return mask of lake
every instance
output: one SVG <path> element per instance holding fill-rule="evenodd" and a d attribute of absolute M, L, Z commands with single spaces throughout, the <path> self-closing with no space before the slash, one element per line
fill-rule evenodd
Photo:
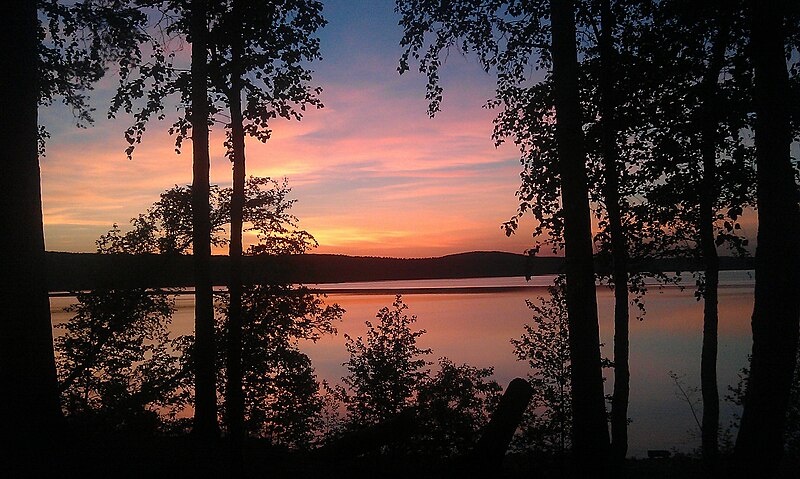
<path fill-rule="evenodd" d="M 531 312 L 524 301 L 547 295 L 546 286 L 552 283 L 553 276 L 539 276 L 526 283 L 525 278 L 489 278 L 445 280 L 390 281 L 309 285 L 327 292 L 327 302 L 338 303 L 347 311 L 341 323 L 337 324 L 339 335 L 323 337 L 318 343 L 304 342 L 301 347 L 312 359 L 319 378 L 335 382 L 346 372 L 342 364 L 348 358 L 344 345 L 343 332 L 355 337 L 365 333 L 364 321 L 374 319 L 379 308 L 392 305 L 395 293 L 402 293 L 409 313 L 418 316 L 417 327 L 428 332 L 419 339 L 419 347 L 434 349 L 430 360 L 445 356 L 455 362 L 480 367 L 494 366 L 496 380 L 505 387 L 514 377 L 525 376 L 528 370 L 527 363 L 516 361 L 510 339 L 521 336 L 524 324 L 531 321 Z M 631 319 L 630 339 L 631 395 L 630 399 L 629 456 L 644 457 L 648 449 L 674 449 L 687 452 L 700 446 L 699 431 L 686 400 L 682 398 L 669 375 L 671 370 L 681 376 L 686 387 L 699 389 L 700 359 L 702 339 L 702 303 L 695 300 L 693 278 L 685 277 L 686 289 L 652 286 L 645 299 L 647 314 L 642 321 Z M 753 305 L 753 274 L 749 271 L 726 271 L 720 273 L 718 374 L 721 398 L 726 394 L 728 385 L 736 384 L 738 371 L 745 366 L 751 346 L 750 318 Z M 611 358 L 613 343 L 613 294 L 607 287 L 598 286 L 598 306 L 603 354 Z M 179 295 L 172 327 L 177 335 L 191 333 L 193 329 L 193 296 Z M 54 325 L 70 317 L 62 309 L 75 301 L 73 297 L 52 297 L 51 308 Z M 735 411 L 731 405 L 723 401 L 721 405 L 721 426 L 726 427 Z M 613 376 L 609 370 L 606 393 L 612 392 Z M 699 401 L 699 391 L 693 396 Z"/>

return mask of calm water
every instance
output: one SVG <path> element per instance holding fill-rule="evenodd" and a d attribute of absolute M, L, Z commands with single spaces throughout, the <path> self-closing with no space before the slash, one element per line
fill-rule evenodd
<path fill-rule="evenodd" d="M 390 306 L 396 293 L 403 293 L 409 314 L 418 315 L 417 326 L 428 332 L 419 339 L 420 346 L 433 348 L 432 360 L 445 356 L 456 362 L 482 367 L 494 366 L 496 380 L 505 386 L 513 378 L 527 374 L 527 364 L 515 360 L 510 339 L 518 337 L 531 316 L 524 300 L 546 295 L 545 286 L 551 284 L 553 277 L 540 276 L 527 283 L 523 278 L 499 278 L 443 280 L 392 281 L 322 285 L 318 287 L 329 291 L 327 301 L 338 303 L 348 311 L 338 326 L 339 335 L 325 337 L 316 343 L 306 342 L 302 346 L 313 361 L 319 378 L 334 382 L 346 372 L 342 364 L 347 359 L 342 332 L 354 337 L 365 333 L 364 321 L 372 319 L 381 307 Z M 687 387 L 699 387 L 699 376 L 702 333 L 702 305 L 693 296 L 693 282 L 689 277 L 686 289 L 653 287 L 646 297 L 647 314 L 642 322 L 632 318 L 630 332 L 631 393 L 629 415 L 633 421 L 629 427 L 630 455 L 643 457 L 648 449 L 675 449 L 687 451 L 699 446 L 699 432 L 686 402 L 676 394 L 677 390 L 669 375 L 670 370 L 683 376 Z M 738 370 L 744 366 L 752 344 L 749 322 L 753 304 L 753 281 L 751 271 L 721 272 L 718 376 L 721 396 L 725 395 L 727 386 L 736 383 Z M 612 357 L 613 319 L 613 295 L 606 287 L 598 287 L 598 303 L 604 355 Z M 174 327 L 175 334 L 191 333 L 193 328 L 193 299 L 191 295 L 178 296 Z M 65 321 L 70 316 L 62 311 L 75 298 L 55 297 L 50 300 L 54 323 Z M 724 401 L 721 405 L 721 425 L 726 426 L 735 410 Z M 607 393 L 611 392 L 614 380 L 611 376 L 605 385 Z"/>

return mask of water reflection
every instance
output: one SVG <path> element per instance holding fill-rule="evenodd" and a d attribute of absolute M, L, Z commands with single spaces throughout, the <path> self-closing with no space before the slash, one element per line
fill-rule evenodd
<path fill-rule="evenodd" d="M 324 285 L 331 290 L 382 290 L 384 294 L 329 293 L 328 302 L 337 302 L 347 310 L 336 337 L 327 336 L 316 343 L 305 342 L 301 347 L 312 359 L 319 378 L 335 381 L 346 373 L 342 365 L 347 359 L 342 332 L 354 337 L 365 333 L 364 321 L 373 319 L 378 309 L 392 303 L 395 291 L 405 292 L 410 314 L 418 315 L 418 327 L 428 330 L 420 339 L 419 346 L 433 349 L 436 357 L 446 356 L 457 363 L 465 362 L 478 367 L 495 366 L 495 380 L 505 385 L 513 378 L 527 374 L 527 365 L 515 360 L 510 339 L 522 335 L 522 325 L 530 320 L 531 315 L 524 301 L 547 293 L 543 288 L 553 277 L 537 277 L 533 283 L 525 283 L 523 278 L 499 278 L 456 280 L 431 280 Z M 687 386 L 699 386 L 700 357 L 702 337 L 702 304 L 695 300 L 692 289 L 671 288 L 654 289 L 646 296 L 647 314 L 643 321 L 632 320 L 630 353 L 631 379 L 629 454 L 642 457 L 648 449 L 677 449 L 687 451 L 699 446 L 699 434 L 687 404 L 674 394 L 674 386 L 668 375 L 670 370 L 684 376 Z M 722 397 L 727 386 L 736 383 L 738 370 L 745 365 L 751 344 L 749 322 L 753 304 L 753 278 L 748 272 L 723 272 L 721 276 L 718 374 Z M 613 330 L 613 295 L 606 287 L 598 287 L 598 303 L 602 340 L 606 343 L 604 355 L 611 357 Z M 172 328 L 174 335 L 193 333 L 193 296 L 180 294 L 177 298 Z M 54 324 L 68 320 L 69 315 L 62 310 L 76 299 L 69 297 L 53 297 L 51 303 Z M 724 402 L 721 408 L 721 425 L 727 425 L 733 412 Z M 436 293 L 412 294 L 416 288 L 436 289 Z M 612 391 L 613 379 L 608 379 L 605 390 Z M 458 293 L 448 292 L 447 288 L 459 288 Z M 493 288 L 490 292 L 481 292 L 486 287 Z"/>

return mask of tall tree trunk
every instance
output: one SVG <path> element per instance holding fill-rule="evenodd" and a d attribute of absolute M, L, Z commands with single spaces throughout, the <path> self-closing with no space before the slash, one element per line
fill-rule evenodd
<path fill-rule="evenodd" d="M 574 2 L 570 0 L 551 0 L 551 11 L 553 72 L 556 116 L 556 138 L 561 178 L 567 290 L 566 294 L 570 334 L 570 348 L 573 403 L 573 450 L 580 477 L 596 476 L 604 464 L 609 447 L 600 352 L 600 345 L 587 184 L 586 161 L 581 123 L 577 74 L 576 33 L 574 15 Z"/>
<path fill-rule="evenodd" d="M 209 105 L 207 95 L 207 36 L 208 32 L 206 0 L 193 0 L 191 14 L 192 61 L 191 68 L 191 112 L 193 156 L 192 211 L 193 237 L 193 253 L 195 273 L 195 398 L 194 433 L 201 438 L 212 438 L 218 434 L 216 393 L 216 377 L 213 297 L 210 270 L 211 247 L 209 159 Z"/>
<path fill-rule="evenodd" d="M 3 3 L 2 16 L 7 22 L 4 33 L 7 47 L 2 57 L 2 76 L 0 92 L 0 111 L 3 151 L 1 171 L 3 179 L 0 196 L 3 206 L 0 227 L 6 245 L 2 248 L 0 293 L 2 297 L 2 327 L 0 331 L 0 407 L 5 448 L 26 448 L 48 440 L 59 424 L 61 417 L 58 395 L 49 300 L 45 277 L 45 256 L 38 149 L 38 117 L 39 83 L 38 26 L 36 2 L 16 0 Z"/>
<path fill-rule="evenodd" d="M 619 189 L 620 161 L 617 137 L 616 109 L 618 105 L 614 82 L 616 64 L 615 60 L 616 54 L 613 43 L 613 30 L 615 22 L 611 9 L 610 0 L 603 0 L 601 4 L 601 32 L 599 40 L 599 49 L 601 64 L 599 84 L 602 121 L 601 142 L 605 183 L 605 200 L 608 217 L 612 259 L 612 273 L 615 303 L 614 316 L 614 386 L 612 398 L 611 423 L 611 456 L 618 476 L 624 473 L 622 469 L 628 448 L 627 422 L 630 385 L 629 350 L 629 328 L 628 249 L 626 233 L 623 228 L 621 196 Z"/>
<path fill-rule="evenodd" d="M 717 374 L 718 326 L 718 304 L 719 260 L 715 244 L 713 226 L 715 212 L 714 203 L 716 196 L 716 149 L 713 139 L 708 139 L 705 124 L 702 130 L 703 177 L 701 183 L 699 222 L 700 247 L 704 269 L 704 288 L 703 333 L 701 357 L 701 388 L 703 408 L 701 435 L 702 457 L 706 465 L 713 469 L 718 455 L 719 401 Z"/>
<path fill-rule="evenodd" d="M 720 25 L 715 39 L 711 46 L 711 56 L 701 85 L 699 126 L 701 137 L 700 143 L 703 168 L 703 176 L 701 182 L 698 226 L 699 242 L 704 268 L 704 295 L 703 336 L 701 358 L 701 388 L 703 407 L 702 430 L 702 455 L 708 475 L 716 474 L 716 463 L 718 455 L 719 399 L 717 376 L 719 260 L 714 235 L 715 204 L 719 193 L 716 160 L 717 154 L 718 104 L 717 100 L 719 76 L 724 63 L 730 28 L 728 16 L 725 12 L 719 12 Z"/>
<path fill-rule="evenodd" d="M 773 477 L 782 455 L 785 423 L 791 384 L 795 366 L 800 318 L 800 253 L 797 242 L 800 235 L 800 213 L 798 188 L 790 161 L 789 98 L 789 84 L 784 51 L 785 32 L 784 27 L 786 2 L 763 3 L 751 0 L 749 4 L 751 17 L 751 54 L 755 75 L 754 97 L 756 112 L 755 135 L 757 170 L 758 239 L 755 268 L 756 280 L 754 309 L 752 319 L 753 345 L 750 372 L 741 423 L 735 450 L 738 470 L 749 477 Z"/>
<path fill-rule="evenodd" d="M 227 419 L 231 444 L 231 468 L 235 476 L 242 472 L 242 448 L 244 436 L 244 406 L 242 354 L 242 298 L 243 282 L 242 267 L 243 239 L 242 234 L 244 210 L 246 165 L 245 160 L 245 136 L 243 128 L 242 101 L 241 103 L 242 83 L 240 66 L 241 56 L 241 32 L 237 32 L 232 42 L 232 53 L 231 86 L 228 98 L 230 107 L 233 173 L 233 183 L 231 203 L 231 227 L 229 251 L 230 263 L 230 281 L 228 286 L 230 298 L 228 314 L 227 375 L 227 411 Z M 238 25 L 238 1 L 233 1 L 233 22 Z"/>

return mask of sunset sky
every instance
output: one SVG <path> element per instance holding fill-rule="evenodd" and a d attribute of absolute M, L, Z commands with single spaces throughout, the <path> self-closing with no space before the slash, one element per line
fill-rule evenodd
<path fill-rule="evenodd" d="M 315 82 L 323 87 L 324 110 L 309 111 L 302 122 L 274 121 L 274 137 L 265 145 L 249 139 L 247 146 L 248 174 L 288 178 L 298 202 L 294 210 L 303 227 L 315 235 L 321 245 L 315 252 L 408 257 L 433 256 L 473 250 L 524 251 L 529 243 L 528 229 L 509 240 L 499 226 L 515 212 L 520 167 L 514 146 L 495 148 L 490 137 L 494 112 L 481 108 L 493 91 L 493 78 L 482 71 L 474 59 L 451 53 L 444 70 L 445 101 L 437 118 L 428 119 L 424 76 L 414 71 L 401 76 L 396 72 L 401 34 L 393 0 L 324 1 L 328 25 L 320 32 L 323 60 L 314 64 Z M 132 161 L 125 158 L 123 132 L 131 120 L 123 114 L 113 121 L 105 119 L 105 111 L 117 79 L 111 74 L 92 94 L 97 123 L 89 129 L 75 129 L 70 111 L 58 105 L 40 110 L 40 120 L 52 132 L 42 164 L 44 221 L 48 251 L 95 251 L 94 240 L 117 222 L 124 228 L 130 218 L 147 209 L 167 187 L 191 182 L 191 145 L 187 142 L 183 155 L 176 155 L 167 129 L 171 121 L 152 122 Z M 223 155 L 221 129 L 212 134 L 212 184 L 229 185 L 231 181 L 230 163 Z"/>

